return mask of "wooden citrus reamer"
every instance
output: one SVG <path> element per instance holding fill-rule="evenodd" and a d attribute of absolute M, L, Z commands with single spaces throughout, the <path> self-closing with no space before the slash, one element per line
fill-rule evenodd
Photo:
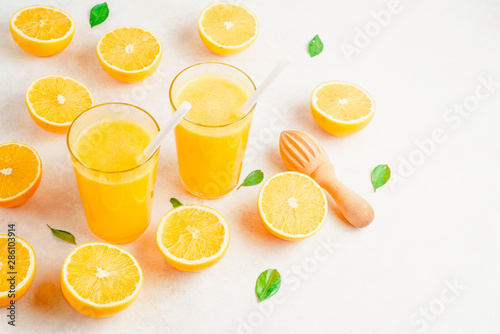
<path fill-rule="evenodd" d="M 335 173 L 334 168 L 329 159 L 327 152 L 315 138 L 308 134 L 301 131 L 291 130 L 282 132 L 280 138 L 280 151 L 282 159 L 289 169 L 303 173 L 310 176 L 322 187 L 330 194 L 337 204 L 339 209 L 347 220 L 354 226 L 360 228 L 365 227 L 373 221 L 374 217 L 374 213 L 373 209 L 367 201 L 340 182 Z"/>

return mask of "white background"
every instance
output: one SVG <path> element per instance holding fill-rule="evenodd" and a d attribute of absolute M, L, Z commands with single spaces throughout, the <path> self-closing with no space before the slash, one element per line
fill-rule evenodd
<path fill-rule="evenodd" d="M 31 242 L 37 255 L 37 272 L 30 292 L 17 303 L 17 328 L 7 326 L 6 309 L 0 309 L 0 333 L 138 333 L 142 332 L 195 333 L 498 333 L 500 329 L 500 263 L 498 206 L 500 185 L 499 124 L 500 86 L 465 118 L 445 119 L 448 108 L 470 101 L 482 77 L 500 81 L 500 3 L 495 0 L 402 0 L 397 14 L 378 32 L 371 12 L 388 9 L 389 0 L 242 1 L 259 17 L 260 35 L 250 49 L 231 57 L 217 56 L 205 48 L 197 33 L 198 14 L 211 1 L 108 0 L 111 13 L 107 21 L 91 30 L 87 20 L 91 6 L 99 2 L 60 0 L 37 2 L 45 4 L 57 4 L 75 19 L 77 26 L 73 41 L 65 51 L 47 59 L 27 54 L 14 43 L 9 32 L 9 17 L 18 9 L 33 2 L 25 0 L 3 1 L 0 11 L 0 106 L 0 142 L 19 141 L 33 146 L 41 155 L 44 170 L 40 188 L 30 201 L 16 209 L 0 209 L 1 229 L 7 231 L 7 223 L 16 223 L 17 234 Z M 201 201 L 187 194 L 180 185 L 173 137 L 162 147 L 151 226 L 140 239 L 123 247 L 136 256 L 145 274 L 143 289 L 134 304 L 123 313 L 102 319 L 92 319 L 78 313 L 65 301 L 60 288 L 60 270 L 65 257 L 74 247 L 53 237 L 45 224 L 72 232 L 79 243 L 98 240 L 87 227 L 64 137 L 44 131 L 32 121 L 23 98 L 30 81 L 47 74 L 70 75 L 88 86 L 98 103 L 118 101 L 135 104 L 151 112 L 162 123 L 170 112 L 167 92 L 172 78 L 186 66 L 205 61 L 221 61 L 240 67 L 258 84 L 285 53 L 296 60 L 258 105 L 243 174 L 261 168 L 267 176 L 286 170 L 278 152 L 278 139 L 281 129 L 300 129 L 315 135 L 327 148 L 340 179 L 371 201 L 377 215 L 372 225 L 362 230 L 351 227 L 338 216 L 332 200 L 327 223 L 315 237 L 299 242 L 285 242 L 264 231 L 255 205 L 259 186 L 240 189 L 219 200 Z M 218 265 L 201 273 L 179 272 L 166 264 L 155 243 L 156 225 L 170 208 L 169 197 L 175 197 L 185 203 L 205 203 L 221 211 L 230 223 L 232 238 L 228 253 Z M 129 23 L 147 28 L 158 34 L 165 51 L 157 73 L 144 83 L 128 84 L 115 81 L 102 70 L 95 55 L 96 41 L 109 29 Z M 377 102 L 377 111 L 370 125 L 357 135 L 337 139 L 320 129 L 310 115 L 309 101 L 312 88 L 327 80 L 348 80 L 367 89 Z M 286 278 L 279 293 L 259 307 L 254 292 L 255 280 L 261 271 L 276 267 Z M 381 163 L 389 163 L 396 181 L 373 192 L 370 180 L 371 169 Z M 341 45 L 355 45 L 356 31 L 372 28 L 370 42 L 349 59 L 341 52 Z M 437 127 L 443 130 L 446 139 L 425 156 L 414 142 L 428 139 Z M 307 53 L 307 43 L 317 33 L 326 45 L 322 54 L 312 59 Z M 329 242 L 337 245 L 330 254 L 316 249 Z M 455 294 L 448 292 L 447 282 L 462 286 Z"/>

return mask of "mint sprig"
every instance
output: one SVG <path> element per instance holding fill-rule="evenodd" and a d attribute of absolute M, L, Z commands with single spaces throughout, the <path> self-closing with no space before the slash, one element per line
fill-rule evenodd
<path fill-rule="evenodd" d="M 55 229 L 54 229 L 47 224 L 53 235 L 62 240 L 72 244 L 76 245 L 75 237 L 69 232 L 63 230 Z"/>
<path fill-rule="evenodd" d="M 259 184 L 263 180 L 264 176 L 264 173 L 260 170 L 255 170 L 251 172 L 239 186 L 237 189 L 238 189 L 243 186 L 251 186 Z"/>
<path fill-rule="evenodd" d="M 372 173 L 371 180 L 375 191 L 386 183 L 389 179 L 391 175 L 391 171 L 388 165 L 386 164 L 382 165 L 382 164 L 375 167 Z"/>
<path fill-rule="evenodd" d="M 279 272 L 275 269 L 269 269 L 262 272 L 257 279 L 256 284 L 255 291 L 259 301 L 263 301 L 269 298 L 275 294 L 279 289 L 281 285 L 281 276 Z"/>
<path fill-rule="evenodd" d="M 108 6 L 106 2 L 93 6 L 90 12 L 90 17 L 89 22 L 91 26 L 91 28 L 102 23 L 108 18 L 109 14 L 109 10 Z"/>
<path fill-rule="evenodd" d="M 183 205 L 179 200 L 175 198 L 171 198 L 170 201 L 170 203 L 174 206 L 172 207 L 176 208 Z"/>
<path fill-rule="evenodd" d="M 318 55 L 322 52 L 324 46 L 322 41 L 321 40 L 318 35 L 315 35 L 313 39 L 309 42 L 308 49 L 309 53 L 311 57 L 314 57 Z"/>

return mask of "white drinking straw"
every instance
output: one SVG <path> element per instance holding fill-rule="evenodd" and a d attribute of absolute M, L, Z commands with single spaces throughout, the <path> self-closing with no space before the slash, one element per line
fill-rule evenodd
<path fill-rule="evenodd" d="M 144 151 L 136 157 L 136 161 L 139 165 L 143 161 L 151 156 L 160 146 L 162 142 L 170 131 L 177 126 L 177 125 L 183 118 L 192 107 L 190 103 L 186 101 L 184 101 L 171 117 L 163 125 L 161 129 Z"/>
<path fill-rule="evenodd" d="M 280 62 L 273 70 L 264 80 L 240 109 L 240 113 L 244 114 L 248 113 L 257 101 L 275 80 L 282 72 L 291 61 L 291 57 L 287 56 L 280 61 Z"/>

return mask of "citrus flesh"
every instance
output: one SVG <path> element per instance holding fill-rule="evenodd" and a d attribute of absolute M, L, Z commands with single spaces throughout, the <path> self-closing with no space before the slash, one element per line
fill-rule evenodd
<path fill-rule="evenodd" d="M 229 225 L 223 216 L 215 210 L 205 206 L 197 205 L 183 205 L 168 212 L 162 219 L 158 227 L 157 234 L 157 243 L 167 262 L 174 267 L 180 270 L 189 271 L 195 271 L 202 270 L 214 265 L 221 260 L 228 248 L 230 236 Z"/>
<path fill-rule="evenodd" d="M 75 28 L 75 24 L 72 18 L 65 12 L 59 9 L 49 6 L 35 5 L 23 8 L 18 11 L 11 17 L 10 26 L 11 34 L 18 45 L 24 50 L 32 55 L 41 56 L 52 56 L 64 50 L 70 43 L 74 34 Z"/>
<path fill-rule="evenodd" d="M 162 54 L 162 47 L 158 38 L 151 32 L 139 27 L 133 26 L 122 26 L 111 30 L 102 36 L 97 45 L 97 53 L 98 59 L 102 67 L 111 77 L 124 82 L 136 82 L 144 80 L 152 75 L 156 70 L 160 62 Z"/>
<path fill-rule="evenodd" d="M 321 229 L 327 217 L 327 202 L 326 197 L 322 189 L 313 179 L 306 175 L 296 172 L 286 172 L 276 174 L 268 179 L 261 188 L 258 199 L 258 207 L 264 226 L 269 232 L 278 237 L 287 240 L 293 240 L 306 238 L 311 236 Z"/>
<path fill-rule="evenodd" d="M 18 300 L 28 291 L 33 281 L 36 269 L 36 259 L 34 251 L 30 244 L 20 237 L 10 237 L 4 234 L 0 234 L 0 307 L 6 306 L 10 304 L 12 300 Z M 12 298 L 8 296 L 12 293 L 11 288 L 14 292 L 15 296 Z M 14 260 L 9 259 L 9 255 L 14 256 Z M 11 283 L 16 287 L 12 289 Z M 9 280 L 14 276 L 14 281 Z"/>
<path fill-rule="evenodd" d="M 214 2 L 204 9 L 200 15 L 198 22 L 198 27 L 200 36 L 204 44 L 213 52 L 222 55 L 231 55 L 239 53 L 249 47 L 255 40 L 258 34 L 259 28 L 258 22 L 254 14 L 247 8 L 237 3 L 231 2 Z"/>
<path fill-rule="evenodd" d="M 136 259 L 122 248 L 102 242 L 93 242 L 79 245 L 69 254 L 64 263 L 61 275 L 61 282 L 63 293 L 68 302 L 80 313 L 93 317 L 102 317 L 111 315 L 119 312 L 130 306 L 137 297 L 142 285 L 143 279 L 142 271 Z"/>
<path fill-rule="evenodd" d="M 375 111 L 375 103 L 373 99 L 365 90 L 358 86 L 347 82 L 335 81 L 331 81 L 320 84 L 313 90 L 311 100 L 311 106 L 312 114 L 316 122 L 326 131 L 337 136 L 347 136 L 355 133 L 367 126 L 372 119 Z"/>
<path fill-rule="evenodd" d="M 87 87 L 78 81 L 72 78 L 60 75 L 49 75 L 36 79 L 31 83 L 26 92 L 25 98 L 28 109 L 35 123 L 45 130 L 56 133 L 66 133 L 74 119 L 82 113 L 94 105 L 94 100 L 91 93 Z"/>
<path fill-rule="evenodd" d="M 31 198 L 38 188 L 41 180 L 42 172 L 42 165 L 40 157 L 36 151 L 31 147 L 25 144 L 19 143 L 5 143 L 0 145 L 0 207 L 13 207 L 21 205 Z"/>

